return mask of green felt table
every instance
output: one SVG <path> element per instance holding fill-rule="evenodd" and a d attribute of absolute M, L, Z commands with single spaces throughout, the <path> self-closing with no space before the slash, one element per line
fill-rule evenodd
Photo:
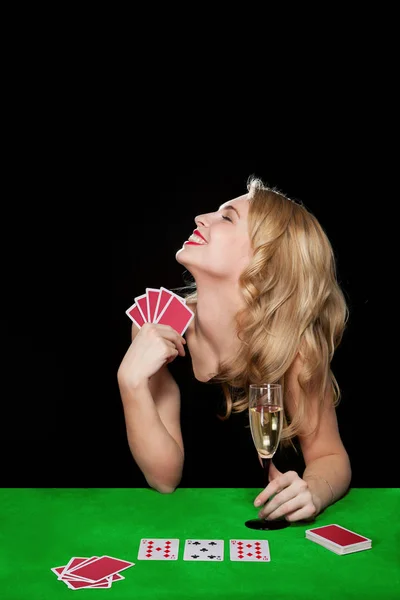
<path fill-rule="evenodd" d="M 278 531 L 254 531 L 245 527 L 244 522 L 258 515 L 252 503 L 259 490 L 242 488 L 196 489 L 178 488 L 173 494 L 164 495 L 149 489 L 55 488 L 2 488 L 0 493 L 0 597 L 4 600 L 55 600 L 76 595 L 93 598 L 157 600 L 168 599 L 234 599 L 281 598 L 383 600 L 400 598 L 400 489 L 351 489 L 347 495 L 320 515 L 313 523 L 297 523 Z M 66 564 L 72 556 L 88 557 L 108 555 L 134 562 L 134 566 L 122 572 L 125 579 L 114 583 L 110 589 L 71 590 L 49 569 Z M 338 555 L 304 537 L 306 528 L 336 523 L 372 539 L 372 548 L 347 555 Z M 229 561 L 229 539 L 268 539 L 272 561 L 261 563 Z M 224 562 L 192 562 L 183 560 L 184 540 L 191 538 L 225 540 Z M 146 561 L 137 559 L 140 538 L 180 538 L 178 559 L 173 561 Z"/>

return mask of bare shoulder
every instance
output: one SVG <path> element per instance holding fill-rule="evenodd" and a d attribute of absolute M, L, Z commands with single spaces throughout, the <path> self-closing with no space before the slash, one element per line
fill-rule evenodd
<path fill-rule="evenodd" d="M 302 405 L 313 411 L 318 409 L 318 398 L 312 385 L 312 381 L 308 384 L 308 389 L 304 389 L 300 384 L 300 377 L 302 372 L 306 367 L 305 362 L 300 353 L 298 353 L 286 373 L 285 378 L 285 405 L 290 416 L 293 417 L 299 406 L 302 402 L 306 404 Z"/>
<path fill-rule="evenodd" d="M 300 392 L 307 394 L 308 403 L 313 402 L 318 405 L 318 388 L 315 380 L 311 379 L 308 383 L 306 389 L 300 385 L 300 377 L 303 371 L 308 368 L 306 360 L 298 353 L 288 370 L 286 374 L 286 381 L 287 391 L 289 392 L 289 396 L 293 397 L 297 397 Z M 332 402 L 332 386 L 328 386 L 324 396 L 324 404 L 330 405 Z"/>
<path fill-rule="evenodd" d="M 327 385 L 325 392 L 321 394 L 316 381 L 310 381 L 305 388 L 300 385 L 299 378 L 303 370 L 308 368 L 306 360 L 299 354 L 295 359 L 287 373 L 285 399 L 286 407 L 290 416 L 293 417 L 298 407 L 303 415 L 298 434 L 302 451 L 306 464 L 324 456 L 336 454 L 346 454 L 339 432 L 337 417 L 333 399 L 333 385 Z"/>
<path fill-rule="evenodd" d="M 292 394 L 298 390 L 299 386 L 299 377 L 304 367 L 304 361 L 299 352 L 298 353 L 289 368 L 286 373 L 286 383 L 288 391 Z"/>
<path fill-rule="evenodd" d="M 309 432 L 314 432 L 323 423 L 325 427 L 329 422 L 329 427 L 336 430 L 337 422 L 333 398 L 333 386 L 329 384 L 322 394 L 317 381 L 309 380 L 306 386 L 300 384 L 300 380 L 302 371 L 307 368 L 307 363 L 299 353 L 286 373 L 285 384 L 285 407 L 292 419 L 299 408 L 303 415 L 302 424 L 299 433 L 300 440 L 304 436 L 308 436 Z"/>

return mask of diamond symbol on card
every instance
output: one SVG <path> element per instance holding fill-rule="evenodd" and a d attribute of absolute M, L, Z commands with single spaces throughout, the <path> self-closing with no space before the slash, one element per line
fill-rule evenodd
<path fill-rule="evenodd" d="M 248 556 L 250 557 L 254 555 L 250 552 L 246 554 L 248 555 L 246 556 Z"/>
<path fill-rule="evenodd" d="M 161 547 L 157 547 L 156 549 L 157 551 L 161 551 L 163 549 Z"/>
<path fill-rule="evenodd" d="M 149 553 L 146 553 L 146 557 L 148 558 L 151 557 L 152 553 L 151 552 L 147 552 Z"/>
<path fill-rule="evenodd" d="M 247 543 L 247 547 L 250 548 L 252 547 L 252 544 L 249 543 L 248 545 Z"/>

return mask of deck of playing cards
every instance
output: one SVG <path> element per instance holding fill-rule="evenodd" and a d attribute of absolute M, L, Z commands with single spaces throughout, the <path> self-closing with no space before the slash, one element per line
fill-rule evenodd
<path fill-rule="evenodd" d="M 186 305 L 185 299 L 171 291 L 163 287 L 159 288 L 147 288 L 145 293 L 135 298 L 135 303 L 125 311 L 127 315 L 135 324 L 140 329 L 146 322 L 163 324 L 172 326 L 182 336 L 195 315 Z"/>
<path fill-rule="evenodd" d="M 311 529 L 305 531 L 306 538 L 321 545 L 338 554 L 346 554 L 363 550 L 370 549 L 372 546 L 372 540 L 341 526 L 336 524 L 332 524 Z"/>
<path fill-rule="evenodd" d="M 57 575 L 58 579 L 64 582 L 68 588 L 75 590 L 79 589 L 94 588 L 110 588 L 113 582 L 122 580 L 125 578 L 118 573 L 134 565 L 135 563 L 105 555 L 100 557 L 94 556 L 90 558 L 78 557 L 72 557 L 67 565 L 58 567 L 51 568 L 51 571 Z"/>

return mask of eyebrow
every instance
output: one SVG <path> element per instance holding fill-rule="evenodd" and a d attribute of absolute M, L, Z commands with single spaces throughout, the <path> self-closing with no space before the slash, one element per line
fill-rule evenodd
<path fill-rule="evenodd" d="M 235 211 L 239 219 L 240 219 L 240 215 L 236 208 L 234 206 L 230 205 L 226 205 L 222 207 L 218 210 L 232 209 L 231 210 Z"/>

